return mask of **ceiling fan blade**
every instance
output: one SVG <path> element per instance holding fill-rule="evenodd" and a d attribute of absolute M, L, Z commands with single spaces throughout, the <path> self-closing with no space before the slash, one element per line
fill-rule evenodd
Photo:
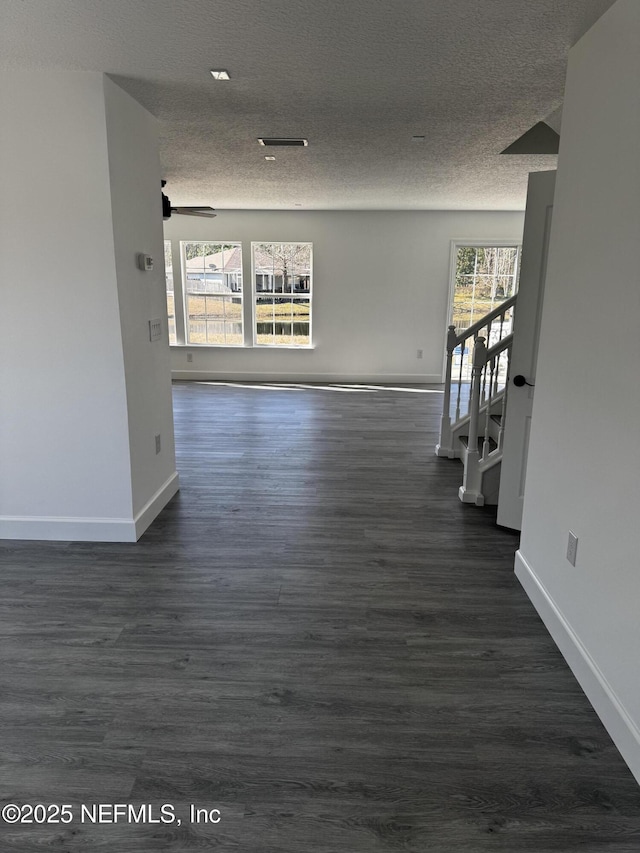
<path fill-rule="evenodd" d="M 212 207 L 204 207 L 189 206 L 185 207 L 172 207 L 171 212 L 175 214 L 197 216 L 208 218 L 212 218 L 217 215 Z"/>

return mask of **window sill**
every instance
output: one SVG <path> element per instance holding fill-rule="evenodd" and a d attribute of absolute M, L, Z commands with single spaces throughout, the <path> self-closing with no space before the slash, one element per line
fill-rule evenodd
<path fill-rule="evenodd" d="M 220 348 L 241 350 L 247 347 L 243 344 L 204 344 L 192 343 L 190 344 L 170 344 L 170 349 L 178 350 L 197 349 L 220 349 Z"/>
<path fill-rule="evenodd" d="M 285 349 L 290 350 L 302 350 L 302 351 L 315 349 L 315 345 L 280 345 L 258 344 L 253 344 L 250 348 L 256 349 L 267 350 L 281 350 Z"/>
<path fill-rule="evenodd" d="M 215 350 L 219 349 L 238 350 L 248 350 L 252 349 L 269 350 L 291 350 L 306 351 L 315 349 L 317 345 L 280 345 L 258 344 L 236 345 L 214 344 L 170 344 L 170 349 L 180 351 L 180 350 L 207 349 Z"/>

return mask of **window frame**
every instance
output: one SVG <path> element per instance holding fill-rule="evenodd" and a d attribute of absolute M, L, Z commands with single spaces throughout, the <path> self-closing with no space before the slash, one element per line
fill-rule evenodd
<path fill-rule="evenodd" d="M 238 349 L 246 346 L 245 299 L 245 282 L 243 256 L 243 244 L 241 240 L 207 240 L 190 239 L 179 241 L 180 251 L 181 287 L 181 299 L 183 308 L 184 340 L 183 346 L 190 347 L 200 347 Z M 232 246 L 238 249 L 240 257 L 239 275 L 241 286 L 239 291 L 231 291 L 227 294 L 205 291 L 190 291 L 188 285 L 186 246 L 194 244 L 205 244 L 219 247 Z M 241 343 L 203 341 L 205 342 L 190 341 L 189 296 L 204 296 L 206 307 L 206 297 L 209 296 L 220 300 L 240 298 L 240 320 L 241 330 Z M 205 338 L 208 334 L 206 314 L 205 315 Z M 233 273 L 237 283 L 238 271 Z M 206 271 L 203 266 L 203 270 L 206 286 Z M 226 316 L 222 321 L 226 327 L 227 320 Z M 174 280 L 174 295 L 175 293 L 175 278 Z"/>
<path fill-rule="evenodd" d="M 165 295 L 167 319 L 167 337 L 170 346 L 178 346 L 178 324 L 176 306 L 176 285 L 174 272 L 173 255 L 173 247 L 171 239 L 164 239 L 165 290 Z M 171 328 L 171 318 L 168 301 L 170 293 L 173 299 L 173 336 Z M 168 287 L 169 279 L 169 272 L 171 278 L 172 290 L 170 291 Z M 171 264 L 170 271 L 167 265 L 168 260 Z"/>
<path fill-rule="evenodd" d="M 314 349 L 313 336 L 313 282 L 314 278 L 313 263 L 313 242 L 301 240 L 257 240 L 251 242 L 251 313 L 252 329 L 251 344 L 253 348 L 277 350 L 287 349 L 300 350 Z M 297 294 L 292 291 L 288 294 L 283 290 L 281 297 L 290 296 L 292 302 L 306 300 L 309 307 L 309 322 L 308 343 L 304 344 L 262 343 L 257 342 L 257 308 L 259 296 L 266 297 L 279 298 L 276 289 L 258 291 L 256 285 L 256 248 L 265 245 L 276 245 L 305 246 L 309 248 L 309 257 L 308 290 Z"/>
<path fill-rule="evenodd" d="M 460 248 L 509 248 L 517 250 L 516 263 L 514 273 L 515 288 L 513 292 L 517 294 L 521 267 L 522 251 L 522 238 L 516 239 L 497 240 L 491 239 L 470 239 L 452 239 L 450 246 L 449 281 L 447 303 L 447 318 L 445 328 L 445 337 L 443 351 L 442 382 L 445 382 L 447 357 L 446 352 L 446 343 L 449 326 L 453 324 L 453 315 L 456 280 L 456 268 L 458 252 Z"/>

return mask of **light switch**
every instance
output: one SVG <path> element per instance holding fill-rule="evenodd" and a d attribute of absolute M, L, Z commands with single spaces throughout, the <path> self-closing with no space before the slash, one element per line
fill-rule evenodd
<path fill-rule="evenodd" d="M 149 338 L 151 342 L 153 342 L 161 339 L 162 335 L 162 322 L 159 318 L 157 319 L 149 320 Z"/>

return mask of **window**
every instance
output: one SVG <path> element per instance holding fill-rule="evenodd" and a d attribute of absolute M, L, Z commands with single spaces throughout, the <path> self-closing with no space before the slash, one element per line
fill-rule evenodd
<path fill-rule="evenodd" d="M 308 243 L 253 243 L 253 273 L 255 306 L 254 319 L 254 344 L 262 346 L 310 347 L 311 343 L 312 244 Z"/>
<path fill-rule="evenodd" d="M 177 344 L 176 332 L 175 307 L 173 270 L 172 257 L 171 242 L 165 239 L 164 244 L 165 272 L 166 278 L 166 291 L 167 307 L 169 344 Z"/>
<path fill-rule="evenodd" d="M 504 301 L 516 293 L 519 273 L 520 246 L 515 245 L 505 246 L 459 245 L 455 246 L 455 266 L 453 270 L 453 280 L 451 314 L 450 322 L 459 331 L 467 328 Z"/>
<path fill-rule="evenodd" d="M 243 321 L 242 253 L 240 243 L 182 242 L 181 246 L 187 332 L 187 344 L 238 346 L 244 344 Z"/>
<path fill-rule="evenodd" d="M 252 271 L 248 306 L 243 301 L 242 243 L 238 242 L 185 241 L 180 243 L 181 265 L 177 267 L 174 281 L 170 241 L 165 241 L 166 286 L 170 341 L 174 345 L 233 346 L 311 347 L 312 243 L 252 243 Z M 253 308 L 253 329 L 249 321 L 249 308 Z M 242 322 L 246 311 L 247 326 Z"/>

